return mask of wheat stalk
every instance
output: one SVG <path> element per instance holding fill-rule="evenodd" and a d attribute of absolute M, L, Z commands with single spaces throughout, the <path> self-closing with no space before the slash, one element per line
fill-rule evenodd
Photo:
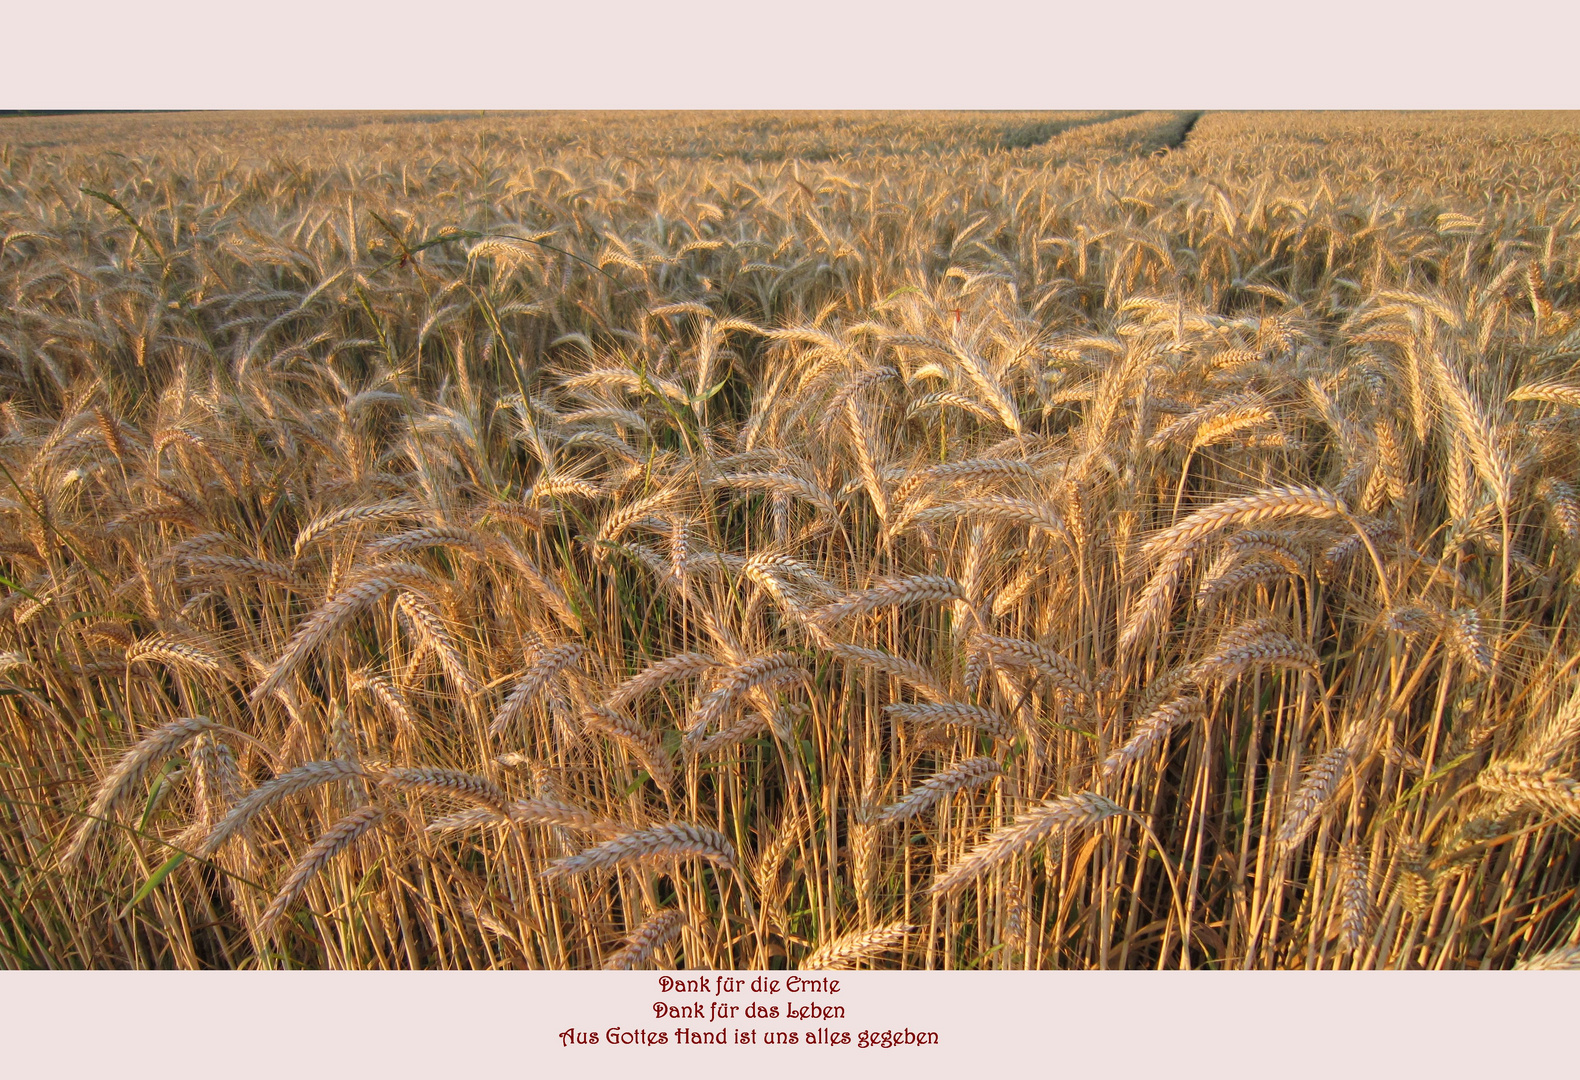
<path fill-rule="evenodd" d="M 389 812 L 385 808 L 369 805 L 351 812 L 318 837 L 303 857 L 296 863 L 287 879 L 260 918 L 257 930 L 264 935 L 272 933 L 276 923 L 290 905 L 331 859 L 381 824 Z"/>
<path fill-rule="evenodd" d="M 298 534 L 293 547 L 293 555 L 299 557 L 308 545 L 333 533 L 347 528 L 408 517 L 419 516 L 423 513 L 421 505 L 414 499 L 402 497 L 368 505 L 347 507 L 316 517 Z"/>
<path fill-rule="evenodd" d="M 191 738 L 221 726 L 208 717 L 199 716 L 178 719 L 160 726 L 128 750 L 101 782 L 83 820 L 61 861 L 68 867 L 79 865 L 92 839 L 102 829 L 108 815 L 130 796 L 134 789 L 152 768 L 165 760 Z"/>
<path fill-rule="evenodd" d="M 677 908 L 666 908 L 654 913 L 626 938 L 626 945 L 607 959 L 603 966 L 604 970 L 633 970 L 645 963 L 683 930 L 688 923 L 686 915 Z"/>
<path fill-rule="evenodd" d="M 920 664 L 878 649 L 872 649 L 841 642 L 830 642 L 826 650 L 834 656 L 872 667 L 886 674 L 894 676 L 914 688 L 935 703 L 947 700 L 949 695 L 933 674 Z"/>
<path fill-rule="evenodd" d="M 1571 946 L 1536 955 L 1519 961 L 1515 966 L 1518 970 L 1580 970 L 1580 946 Z"/>
<path fill-rule="evenodd" d="M 987 708 L 963 703 L 950 701 L 925 704 L 891 704 L 883 708 L 893 719 L 922 724 L 954 724 L 972 727 L 1004 740 L 1013 740 L 1019 732 L 1007 719 Z"/>
<path fill-rule="evenodd" d="M 1105 797 L 1091 791 L 1051 799 L 1018 817 L 1011 823 L 997 830 L 933 880 L 929 890 L 932 896 L 946 896 L 1030 849 L 1055 833 L 1095 827 L 1115 815 L 1126 813 L 1122 807 Z"/>
<path fill-rule="evenodd" d="M 1351 842 L 1342 845 L 1340 850 L 1339 889 L 1341 900 L 1341 939 L 1345 949 L 1358 952 L 1363 946 L 1373 920 L 1371 884 L 1368 865 L 1363 852 L 1358 844 Z"/>
<path fill-rule="evenodd" d="M 261 785 L 233 804 L 226 816 L 212 829 L 196 852 L 203 857 L 211 856 L 229 839 L 244 828 L 266 808 L 284 798 L 336 780 L 362 777 L 366 775 L 365 769 L 355 761 L 337 760 L 311 762 L 298 766 Z"/>
<path fill-rule="evenodd" d="M 382 786 L 405 791 L 420 791 L 453 795 L 499 812 L 505 811 L 509 801 L 503 792 L 492 781 L 458 770 L 429 767 L 397 767 L 380 771 L 376 777 Z"/>
<path fill-rule="evenodd" d="M 496 545 L 492 539 L 475 530 L 457 525 L 433 525 L 410 530 L 369 542 L 364 549 L 369 557 L 380 558 L 403 554 L 432 547 L 442 547 L 466 552 L 477 558 L 485 558 Z"/>
<path fill-rule="evenodd" d="M 635 676 L 619 685 L 604 703 L 608 709 L 618 710 L 668 683 L 703 673 L 717 666 L 719 662 L 709 655 L 698 653 L 681 653 L 653 663 Z"/>
<path fill-rule="evenodd" d="M 984 647 L 999 661 L 1034 671 L 1046 677 L 1062 690 L 1078 695 L 1091 696 L 1092 687 L 1073 662 L 1046 647 L 1024 640 L 981 634 L 974 639 Z"/>
<path fill-rule="evenodd" d="M 619 742 L 635 755 L 661 789 L 668 789 L 673 783 L 675 775 L 670 756 L 660 741 L 649 731 L 623 714 L 612 709 L 590 705 L 584 714 L 588 729 L 604 733 Z"/>
<path fill-rule="evenodd" d="M 1505 796 L 1554 816 L 1580 820 L 1580 782 L 1558 770 L 1516 763 L 1495 763 L 1482 770 L 1476 777 L 1476 784 L 1484 790 Z"/>
<path fill-rule="evenodd" d="M 401 585 L 402 579 L 386 575 L 366 577 L 347 587 L 315 611 L 297 629 L 278 658 L 265 672 L 264 677 L 250 695 L 254 705 L 278 689 L 308 654 L 325 644 L 347 621 Z"/>
<path fill-rule="evenodd" d="M 585 653 L 584 647 L 576 643 L 566 643 L 542 651 L 510 691 L 490 725 L 489 734 L 495 738 L 516 724 L 533 698 L 537 695 L 553 676 L 579 662 Z"/>
<path fill-rule="evenodd" d="M 704 826 L 682 823 L 668 823 L 629 833 L 553 862 L 543 872 L 546 877 L 567 877 L 591 871 L 609 869 L 632 863 L 641 864 L 687 858 L 698 858 L 732 868 L 736 865 L 735 847 L 720 832 Z"/>
<path fill-rule="evenodd" d="M 806 672 L 798 665 L 796 656 L 785 652 L 777 651 L 752 658 L 729 668 L 719 676 L 716 689 L 703 698 L 691 721 L 686 738 L 694 744 L 708 728 L 719 723 L 740 696 L 751 690 L 807 680 Z"/>
<path fill-rule="evenodd" d="M 917 816 L 947 796 L 981 786 L 1000 774 L 1001 766 L 992 758 L 979 757 L 970 759 L 932 776 L 917 785 L 900 800 L 881 809 L 871 818 L 874 825 L 893 824 Z"/>
<path fill-rule="evenodd" d="M 229 666 L 222 656 L 197 644 L 166 634 L 156 634 L 150 637 L 139 640 L 128 649 L 125 655 L 125 663 L 129 665 L 145 661 L 163 662 L 172 666 L 208 673 L 219 673 L 229 671 Z"/>
<path fill-rule="evenodd" d="M 1250 635 L 1227 635 L 1214 653 L 1198 662 L 1192 670 L 1192 677 L 1201 681 L 1222 681 L 1234 678 L 1254 668 L 1271 666 L 1290 668 L 1315 674 L 1319 666 L 1319 658 L 1311 647 L 1277 631 L 1266 630 Z"/>
<path fill-rule="evenodd" d="M 1350 760 L 1350 750 L 1343 745 L 1330 750 L 1315 760 L 1307 770 L 1301 784 L 1288 805 L 1276 834 L 1276 841 L 1287 851 L 1299 845 L 1317 823 L 1320 810 L 1334 794 Z"/>
<path fill-rule="evenodd" d="M 887 579 L 868 589 L 853 593 L 839 601 L 825 606 L 816 613 L 816 619 L 821 623 L 830 625 L 849 617 L 907 604 L 931 601 L 950 601 L 967 599 L 961 587 L 953 578 L 934 575 L 919 575 L 908 577 Z"/>
<path fill-rule="evenodd" d="M 1143 757 L 1175 729 L 1203 715 L 1206 707 L 1201 699 L 1193 696 L 1183 696 L 1164 704 L 1147 714 L 1124 744 L 1109 753 L 1100 766 L 1100 774 L 1105 777 L 1114 776 L 1127 766 Z"/>
<path fill-rule="evenodd" d="M 914 926 L 900 921 L 883 926 L 851 932 L 820 946 L 801 961 L 800 970 L 850 970 L 860 963 L 872 960 L 893 949 L 915 930 Z"/>

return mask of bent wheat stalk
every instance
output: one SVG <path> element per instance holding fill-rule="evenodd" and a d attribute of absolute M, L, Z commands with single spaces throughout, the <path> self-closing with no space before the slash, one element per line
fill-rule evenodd
<path fill-rule="evenodd" d="M 929 889 L 929 895 L 943 897 L 964 887 L 983 875 L 1006 864 L 1015 856 L 1027 852 L 1042 840 L 1062 831 L 1092 828 L 1116 815 L 1126 813 L 1122 807 L 1106 797 L 1093 792 L 1084 792 L 1051 799 L 1040 806 L 1019 816 L 1008 825 L 998 829 L 935 879 Z"/>
<path fill-rule="evenodd" d="M 388 575 L 369 576 L 348 587 L 315 611 L 294 633 L 280 656 L 266 671 L 263 679 L 250 695 L 254 706 L 279 688 L 308 654 L 328 641 L 344 623 L 402 584 L 400 577 Z"/>
<path fill-rule="evenodd" d="M 198 854 L 204 857 L 211 855 L 266 808 L 281 799 L 335 780 L 366 776 L 366 770 L 358 763 L 346 759 L 310 762 L 292 769 L 253 790 L 232 806 L 199 847 Z"/>
<path fill-rule="evenodd" d="M 948 795 L 973 789 L 990 781 L 1001 773 L 999 762 L 987 757 L 976 757 L 963 762 L 947 770 L 938 773 L 917 785 L 904 798 L 880 810 L 871 820 L 874 825 L 893 824 L 919 815 Z"/>
<path fill-rule="evenodd" d="M 198 716 L 175 720 L 161 726 L 127 751 L 101 783 L 82 823 L 62 859 L 63 865 L 73 867 L 79 865 L 90 842 L 104 824 L 108 814 L 130 797 L 134 789 L 153 767 L 163 762 L 187 741 L 203 732 L 223 727 L 208 717 Z"/>
<path fill-rule="evenodd" d="M 859 963 L 874 959 L 899 945 L 907 935 L 914 931 L 915 927 L 902 921 L 882 926 L 853 932 L 828 942 L 813 951 L 799 964 L 800 970 L 849 970 Z"/>
<path fill-rule="evenodd" d="M 708 827 L 684 823 L 668 823 L 633 832 L 555 861 L 544 870 L 544 877 L 563 878 L 591 871 L 611 869 L 633 863 L 647 863 L 695 857 L 733 869 L 737 866 L 735 848 L 724 835 Z"/>
<path fill-rule="evenodd" d="M 351 812 L 322 834 L 293 868 L 289 876 L 260 919 L 258 928 L 260 933 L 266 936 L 272 933 L 276 923 L 290 905 L 331 859 L 378 826 L 389 815 L 386 808 L 370 804 Z"/>
<path fill-rule="evenodd" d="M 687 924 L 687 918 L 680 909 L 668 908 L 655 913 L 627 938 L 625 946 L 610 957 L 603 965 L 604 970 L 632 970 L 647 962 L 657 951 L 679 934 Z"/>

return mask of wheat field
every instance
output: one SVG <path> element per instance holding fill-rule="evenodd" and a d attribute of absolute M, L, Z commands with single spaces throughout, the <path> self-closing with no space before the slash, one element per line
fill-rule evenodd
<path fill-rule="evenodd" d="M 1088 113 L 167 115 L 0 119 L 0 965 L 35 968 L 1495 968 L 1580 966 L 1580 371 L 1580 118 L 1570 115 Z"/>

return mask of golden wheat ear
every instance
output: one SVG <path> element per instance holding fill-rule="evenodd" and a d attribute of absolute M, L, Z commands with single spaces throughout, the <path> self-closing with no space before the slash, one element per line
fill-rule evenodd
<path fill-rule="evenodd" d="M 655 913 L 627 938 L 626 944 L 603 964 L 604 970 L 632 970 L 645 964 L 664 946 L 677 937 L 688 923 L 685 913 L 673 907 Z"/>
<path fill-rule="evenodd" d="M 62 865 L 73 869 L 80 866 L 91 842 L 108 822 L 108 815 L 132 796 L 139 782 L 157 765 L 165 761 L 189 740 L 202 733 L 221 726 L 210 718 L 201 716 L 174 720 L 159 727 L 123 754 L 101 783 L 71 843 L 62 857 Z"/>
<path fill-rule="evenodd" d="M 258 931 L 266 936 L 272 933 L 278 920 L 318 873 L 338 854 L 379 826 L 388 817 L 389 809 L 369 804 L 356 810 L 338 821 L 316 839 L 305 855 L 295 864 L 285 882 L 259 919 Z"/>
<path fill-rule="evenodd" d="M 670 823 L 635 831 L 556 861 L 544 871 L 546 876 L 563 878 L 596 870 L 613 868 L 629 863 L 643 863 L 693 857 L 731 867 L 736 866 L 736 852 L 729 840 L 716 830 L 707 827 L 684 823 Z"/>
<path fill-rule="evenodd" d="M 915 932 L 916 927 L 900 922 L 879 927 L 852 932 L 818 947 L 799 964 L 801 970 L 850 970 L 860 963 L 873 960 L 894 949 L 909 935 Z"/>
<path fill-rule="evenodd" d="M 1123 808 L 1106 797 L 1091 791 L 1052 799 L 1018 817 L 1010 824 L 995 831 L 935 879 L 929 889 L 930 896 L 946 896 L 964 887 L 1055 833 L 1095 827 L 1113 816 L 1126 813 Z"/>
<path fill-rule="evenodd" d="M 242 831 L 260 814 L 271 805 L 290 796 L 339 780 L 366 776 L 366 770 L 358 763 L 346 760 L 312 761 L 296 767 L 259 786 L 236 802 L 202 842 L 197 853 L 206 858 L 219 850 L 229 839 Z"/>

